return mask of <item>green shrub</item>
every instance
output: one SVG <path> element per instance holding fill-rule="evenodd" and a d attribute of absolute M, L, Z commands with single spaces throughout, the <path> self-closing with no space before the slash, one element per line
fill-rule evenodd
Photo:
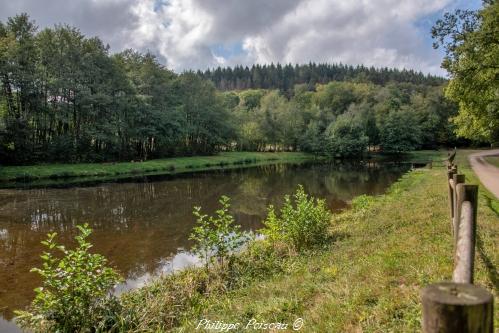
<path fill-rule="evenodd" d="M 247 240 L 248 236 L 240 231 L 240 226 L 234 224 L 234 217 L 229 214 L 230 200 L 227 196 L 222 196 L 219 201 L 221 208 L 215 211 L 215 216 L 209 216 L 201 213 L 201 207 L 194 207 L 193 213 L 197 220 L 197 224 L 193 229 L 189 239 L 194 241 L 193 251 L 204 260 L 207 270 L 210 263 L 215 258 L 222 267 L 227 258 Z"/>
<path fill-rule="evenodd" d="M 16 321 L 21 327 L 39 332 L 83 332 L 99 330 L 105 331 L 114 324 L 107 322 L 109 310 L 119 306 L 119 302 L 114 296 L 110 296 L 109 292 L 121 279 L 113 269 L 106 266 L 107 260 L 99 254 L 93 254 L 88 251 L 93 246 L 85 239 L 92 233 L 88 225 L 77 226 L 80 232 L 75 238 L 78 244 L 77 249 L 69 250 L 55 242 L 56 233 L 48 234 L 48 240 L 41 242 L 50 250 L 41 255 L 43 262 L 42 268 L 33 268 L 32 271 L 38 273 L 42 279 L 42 287 L 35 289 L 36 296 L 31 305 L 29 311 L 16 311 Z M 61 251 L 62 256 L 54 255 L 55 250 Z"/>
<path fill-rule="evenodd" d="M 369 208 L 372 204 L 374 202 L 374 198 L 373 196 L 365 195 L 361 195 L 356 197 L 352 200 L 351 206 L 356 210 L 365 210 Z"/>
<path fill-rule="evenodd" d="M 327 208 L 324 200 L 315 199 L 307 195 L 304 190 L 300 184 L 293 198 L 286 194 L 284 204 L 278 217 L 272 204 L 269 208 L 268 216 L 264 222 L 265 227 L 262 232 L 270 242 L 281 241 L 289 244 L 298 251 L 302 250 L 323 242 L 327 237 L 331 218 L 331 214 Z"/>

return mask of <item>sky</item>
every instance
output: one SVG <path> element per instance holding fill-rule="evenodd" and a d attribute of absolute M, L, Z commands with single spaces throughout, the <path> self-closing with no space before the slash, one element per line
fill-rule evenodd
<path fill-rule="evenodd" d="M 130 48 L 155 54 L 161 63 L 176 71 L 204 69 L 220 66 L 249 65 L 256 63 L 293 63 L 324 62 L 413 69 L 437 75 L 446 74 L 440 67 L 443 52 L 433 49 L 430 33 L 431 25 L 446 12 L 458 8 L 476 9 L 481 6 L 481 0 L 0 0 L 0 20 L 5 22 L 7 18 L 22 12 L 28 13 L 40 29 L 62 23 L 77 27 L 88 37 L 99 36 L 115 52 Z"/>

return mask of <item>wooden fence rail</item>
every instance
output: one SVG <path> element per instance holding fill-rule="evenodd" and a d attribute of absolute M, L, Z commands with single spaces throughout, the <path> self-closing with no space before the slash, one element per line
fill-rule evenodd
<path fill-rule="evenodd" d="M 457 166 L 449 161 L 447 173 L 449 204 L 451 227 L 454 241 L 454 268 L 451 282 L 443 282 L 430 285 L 423 289 L 422 294 L 423 317 L 422 324 L 423 332 L 428 333 L 466 332 L 493 333 L 493 295 L 487 290 L 473 284 L 473 279 L 475 248 L 478 194 L 478 186 L 465 184 L 465 176 L 458 173 Z"/>

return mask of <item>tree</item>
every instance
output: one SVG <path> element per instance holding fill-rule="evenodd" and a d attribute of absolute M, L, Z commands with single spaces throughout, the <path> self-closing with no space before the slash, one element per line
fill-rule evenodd
<path fill-rule="evenodd" d="M 484 7 L 477 11 L 457 10 L 453 13 L 446 13 L 443 19 L 439 20 L 432 29 L 432 35 L 435 40 L 434 47 L 444 46 L 446 54 L 441 66 L 449 72 L 451 79 L 446 89 L 446 96 L 459 104 L 459 114 L 454 118 L 458 135 L 475 140 L 483 140 L 491 143 L 499 141 L 499 34 L 498 30 L 499 22 L 499 2 L 494 0 L 483 1 Z"/>
<path fill-rule="evenodd" d="M 390 111 L 381 124 L 380 135 L 380 144 L 383 151 L 390 153 L 401 153 L 417 149 L 420 144 L 421 133 L 414 113 L 411 109 L 406 107 L 399 110 Z"/>
<path fill-rule="evenodd" d="M 287 111 L 286 99 L 276 91 L 271 91 L 262 98 L 260 104 L 258 111 L 260 123 L 260 127 L 267 143 L 271 144 L 274 150 L 278 150 L 278 144 L 282 143 L 283 133 L 283 128 L 280 122 L 279 115 Z"/>
<path fill-rule="evenodd" d="M 185 129 L 184 146 L 187 152 L 193 154 L 210 154 L 216 151 L 217 147 L 228 143 L 235 136 L 234 131 L 229 122 L 230 116 L 229 112 L 223 106 L 223 99 L 216 91 L 214 85 L 210 82 L 202 79 L 193 73 L 185 73 L 179 77 L 176 83 L 176 93 L 179 98 L 180 105 L 178 107 L 183 114 L 186 124 Z"/>
<path fill-rule="evenodd" d="M 328 150 L 333 156 L 344 157 L 349 157 L 362 155 L 366 151 L 369 139 L 365 134 L 361 118 L 350 113 L 346 113 L 337 117 L 335 121 L 329 125 L 326 131 Z"/>
<path fill-rule="evenodd" d="M 308 125 L 305 131 L 300 139 L 299 147 L 304 151 L 313 153 L 317 155 L 325 151 L 326 144 L 323 131 L 319 122 L 314 120 L 308 124 Z"/>

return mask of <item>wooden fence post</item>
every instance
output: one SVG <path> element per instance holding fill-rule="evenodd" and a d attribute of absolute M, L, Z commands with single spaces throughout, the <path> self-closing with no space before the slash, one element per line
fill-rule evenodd
<path fill-rule="evenodd" d="M 456 186 L 457 200 L 457 205 L 458 209 L 454 218 L 457 223 L 455 238 L 454 266 L 453 275 L 453 281 L 459 283 L 473 283 L 474 269 L 475 242 L 476 238 L 476 228 L 478 185 L 471 185 L 459 184 Z"/>
<path fill-rule="evenodd" d="M 453 180 L 453 175 L 458 172 L 453 170 L 454 169 L 449 169 L 447 173 L 447 178 L 449 194 L 450 211 L 451 225 L 452 225 L 454 214 L 454 190 L 451 185 L 449 181 L 452 180 Z M 454 229 L 453 232 L 454 234 Z"/>
<path fill-rule="evenodd" d="M 424 333 L 493 333 L 493 297 L 491 293 L 484 288 L 470 284 L 455 283 L 449 282 L 443 282 L 430 285 L 423 289 L 422 294 L 423 317 L 422 326 Z"/>
<path fill-rule="evenodd" d="M 456 244 L 458 235 L 460 218 L 460 211 L 462 203 L 464 198 L 464 189 L 462 189 L 462 186 L 465 182 L 465 175 L 453 174 L 453 215 L 452 222 L 453 226 L 454 244 Z M 463 191 L 462 194 L 458 191 Z"/>
<path fill-rule="evenodd" d="M 493 295 L 484 288 L 473 285 L 474 262 L 477 218 L 478 185 L 466 185 L 464 175 L 457 175 L 457 167 L 449 161 L 447 173 L 451 221 L 454 237 L 454 259 L 453 282 L 443 282 L 430 285 L 423 289 L 421 296 L 423 310 L 422 327 L 424 333 L 492 333 L 494 324 L 493 313 Z"/>

